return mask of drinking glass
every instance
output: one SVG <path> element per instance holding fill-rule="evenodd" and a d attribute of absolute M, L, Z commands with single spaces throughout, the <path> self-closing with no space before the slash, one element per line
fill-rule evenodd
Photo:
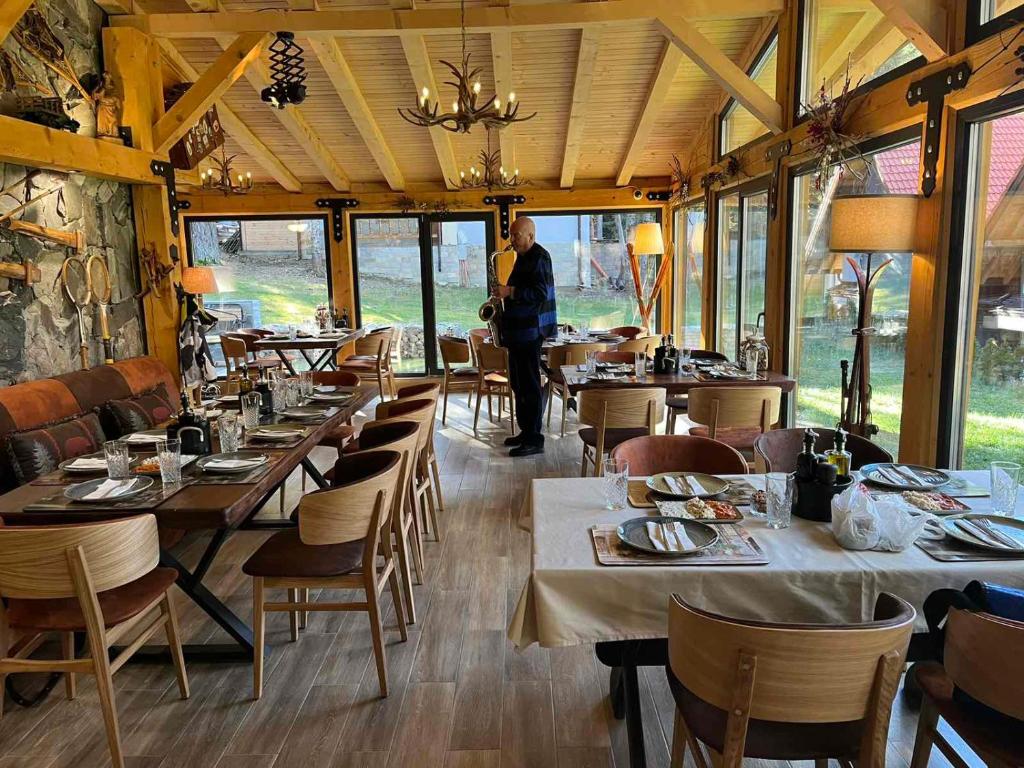
<path fill-rule="evenodd" d="M 259 414 L 262 397 L 259 392 L 249 392 L 240 396 L 242 417 L 245 429 L 252 429 L 259 425 L 260 412 Z"/>
<path fill-rule="evenodd" d="M 129 478 L 130 456 L 128 442 L 120 440 L 104 442 L 104 449 L 108 478 L 112 480 L 122 480 Z"/>
<path fill-rule="evenodd" d="M 637 378 L 644 378 L 646 371 L 646 355 L 641 352 L 636 352 L 634 358 L 634 373 Z"/>
<path fill-rule="evenodd" d="M 605 503 L 606 508 L 610 510 L 620 510 L 626 506 L 628 494 L 628 480 L 629 470 L 628 463 L 614 458 L 605 458 L 602 462 L 602 472 Z"/>
<path fill-rule="evenodd" d="M 297 333 L 297 329 L 295 324 L 288 324 L 287 329 L 289 339 L 292 340 L 296 339 Z"/>
<path fill-rule="evenodd" d="M 596 371 L 596 351 L 586 351 L 586 374 L 594 374 Z"/>
<path fill-rule="evenodd" d="M 299 405 L 301 400 L 301 387 L 299 381 L 295 379 L 289 379 L 284 383 L 285 399 L 285 407 L 294 407 Z"/>
<path fill-rule="evenodd" d="M 769 473 L 765 475 L 766 489 L 766 499 L 767 523 L 770 528 L 777 529 L 789 527 L 791 523 L 791 512 L 795 482 L 789 473 Z"/>
<path fill-rule="evenodd" d="M 287 381 L 284 379 L 277 379 L 271 383 L 272 409 L 275 413 L 283 410 L 286 406 L 286 397 Z"/>
<path fill-rule="evenodd" d="M 756 374 L 758 369 L 759 352 L 755 350 L 747 350 L 745 357 L 745 372 L 749 374 Z"/>
<path fill-rule="evenodd" d="M 241 428 L 238 415 L 234 413 L 225 413 L 217 418 L 217 424 L 219 439 L 220 451 L 228 453 L 238 451 L 240 446 Z"/>
<path fill-rule="evenodd" d="M 689 365 L 691 362 L 691 358 L 692 352 L 691 348 L 684 347 L 680 349 L 680 365 L 683 366 Z"/>
<path fill-rule="evenodd" d="M 181 463 L 180 440 L 175 439 L 159 441 L 156 447 L 162 482 L 166 484 L 175 484 L 181 482 Z"/>
<path fill-rule="evenodd" d="M 991 478 L 991 514 L 1014 517 L 1021 470 L 1020 464 L 1003 461 L 993 461 L 990 466 Z"/>
<path fill-rule="evenodd" d="M 314 385 L 313 372 L 308 370 L 300 372 L 299 379 L 301 397 L 304 399 L 309 399 L 314 394 Z"/>

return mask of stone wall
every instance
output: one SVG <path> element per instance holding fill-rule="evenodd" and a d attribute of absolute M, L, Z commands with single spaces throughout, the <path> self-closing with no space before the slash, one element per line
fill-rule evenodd
<path fill-rule="evenodd" d="M 112 279 L 111 327 L 116 360 L 143 354 L 144 336 L 140 305 L 133 297 L 139 283 L 130 187 L 75 174 L 67 175 L 43 171 L 32 178 L 34 197 L 63 183 L 63 195 L 54 194 L 25 211 L 24 220 L 67 231 L 84 231 L 87 248 L 81 258 L 97 253 L 105 257 Z M 58 273 L 70 250 L 0 228 L 0 261 L 19 262 L 29 261 L 41 268 L 42 281 L 27 288 L 23 282 L 0 278 L 0 386 L 79 369 L 79 327 L 75 309 L 62 292 Z M 78 77 L 101 68 L 100 31 L 103 13 L 89 0 L 36 0 L 52 29 L 65 45 Z M 66 96 L 67 83 L 53 75 L 9 37 L 2 46 L 37 82 L 53 90 L 54 95 Z M 29 169 L 0 163 L 0 188 L 10 188 L 13 196 L 0 197 L 0 214 L 16 206 L 24 198 L 24 186 L 17 185 Z M 94 303 L 85 311 L 85 326 L 92 366 L 103 363 Z M 79 133 L 93 136 L 95 122 L 89 106 L 80 102 L 67 111 L 82 124 Z"/>

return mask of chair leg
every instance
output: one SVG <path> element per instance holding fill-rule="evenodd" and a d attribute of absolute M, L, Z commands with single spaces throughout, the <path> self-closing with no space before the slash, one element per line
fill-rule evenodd
<path fill-rule="evenodd" d="M 405 643 L 408 639 L 408 635 L 401 592 L 399 585 L 399 578 L 397 569 L 393 567 L 388 579 L 390 587 L 396 619 L 401 639 Z M 394 562 L 392 558 L 392 564 L 394 567 Z"/>
<path fill-rule="evenodd" d="M 377 374 L 377 379 L 379 391 L 379 398 L 381 402 L 385 401 L 384 387 L 383 380 L 383 376 L 382 372 L 378 367 Z"/>
<path fill-rule="evenodd" d="M 587 445 L 584 443 L 583 448 L 581 464 L 581 472 L 580 477 L 587 477 Z"/>
<path fill-rule="evenodd" d="M 666 435 L 673 435 L 674 433 L 676 417 L 676 412 L 671 407 L 667 408 L 666 425 Z"/>
<path fill-rule="evenodd" d="M 564 438 L 567 419 L 568 404 L 567 387 L 563 386 L 561 391 L 562 399 L 562 406 L 561 421 L 560 436 Z"/>
<path fill-rule="evenodd" d="M 443 395 L 442 425 L 445 426 L 446 424 L 446 419 L 448 400 L 447 383 L 445 383 Z"/>
<path fill-rule="evenodd" d="M 913 752 L 909 768 L 925 768 L 928 764 L 935 737 L 938 716 L 938 712 L 928 695 L 924 694 L 922 700 Z"/>
<path fill-rule="evenodd" d="M 190 697 L 190 690 L 182 647 L 180 630 L 174 604 L 170 592 L 166 592 L 160 609 L 165 615 L 165 628 L 168 644 L 174 665 L 181 700 Z"/>
<path fill-rule="evenodd" d="M 677 708 L 675 716 L 674 728 L 671 747 L 670 768 L 683 768 L 684 760 L 687 747 L 687 729 L 681 715 Z"/>
<path fill-rule="evenodd" d="M 298 610 L 289 610 L 289 622 L 292 643 L 298 641 L 299 619 Z M 288 599 L 289 603 L 299 603 L 298 588 L 290 588 L 288 591 Z"/>
<path fill-rule="evenodd" d="M 404 512 L 395 516 L 393 527 L 393 532 L 395 536 L 396 567 L 400 575 L 403 590 L 405 594 L 405 604 L 408 623 L 413 624 L 416 620 L 415 609 L 412 588 L 412 579 L 410 567 L 409 541 L 407 535 L 408 530 L 405 526 Z"/>
<path fill-rule="evenodd" d="M 115 768 L 124 768 L 125 764 L 120 739 L 118 717 L 115 703 L 111 669 L 107 649 L 90 636 L 90 649 L 93 659 L 93 665 L 96 677 L 96 682 L 112 763 Z"/>
<path fill-rule="evenodd" d="M 383 629 L 377 592 L 375 586 L 371 583 L 366 583 L 365 586 L 373 647 L 377 670 L 381 697 L 388 697 L 388 690 L 385 652 L 383 640 Z"/>
<path fill-rule="evenodd" d="M 433 534 L 433 538 L 440 543 L 441 538 L 438 524 L 437 511 L 437 504 L 434 491 L 434 485 L 431 477 L 429 464 L 425 461 L 422 467 L 422 475 L 425 486 L 425 494 L 427 505 L 427 510 L 429 514 L 429 529 Z"/>
<path fill-rule="evenodd" d="M 546 426 L 549 431 L 550 429 L 551 416 L 552 408 L 553 386 L 549 378 L 547 389 L 547 403 Z"/>
<path fill-rule="evenodd" d="M 481 391 L 478 387 L 476 394 L 477 394 L 476 405 L 473 424 L 473 431 L 476 435 L 478 428 L 478 423 L 480 414 L 481 406 L 481 402 L 482 396 Z"/>
<path fill-rule="evenodd" d="M 61 633 L 62 649 L 62 659 L 70 661 L 75 659 L 74 632 L 65 632 Z M 67 700 L 74 700 L 76 693 L 76 673 L 72 672 L 64 672 L 66 695 Z"/>
<path fill-rule="evenodd" d="M 441 488 L 441 484 L 439 474 L 439 468 L 436 456 L 432 452 L 430 459 L 430 467 L 433 479 L 438 510 L 443 513 L 445 510 Z"/>
<path fill-rule="evenodd" d="M 301 631 L 307 628 L 308 612 L 302 609 L 299 613 L 299 627 Z M 309 588 L 301 588 L 299 591 L 300 602 L 307 603 L 309 602 Z"/>
<path fill-rule="evenodd" d="M 253 583 L 253 629 L 254 659 L 253 670 L 254 674 L 253 683 L 253 698 L 257 700 L 262 697 L 264 658 L 265 624 L 264 601 L 264 580 L 260 577 L 255 577 Z"/>
<path fill-rule="evenodd" d="M 422 537 L 419 525 L 419 506 L 417 497 L 414 488 L 410 487 L 409 492 L 410 511 L 411 521 L 413 563 L 415 570 L 415 584 L 423 584 L 424 566 L 424 557 L 422 543 Z"/>

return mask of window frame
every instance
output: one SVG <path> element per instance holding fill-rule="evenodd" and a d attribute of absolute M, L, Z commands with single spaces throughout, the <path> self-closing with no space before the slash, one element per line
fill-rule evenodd
<path fill-rule="evenodd" d="M 965 46 L 971 46 L 989 37 L 1003 32 L 1024 21 L 1024 6 L 1019 6 L 984 22 L 980 21 L 983 3 L 990 0 L 967 0 L 967 8 L 965 38 Z"/>
<path fill-rule="evenodd" d="M 705 233 L 707 229 L 707 202 L 705 198 L 698 198 L 672 207 L 671 212 L 673 224 L 673 238 L 677 247 L 672 255 L 674 262 L 671 297 L 672 301 L 672 326 L 680 346 L 684 346 L 683 322 L 686 309 L 686 265 L 680 261 L 680 256 L 685 256 L 689 239 L 689 228 L 685 225 L 688 211 L 699 208 L 703 210 Z M 700 299 L 701 303 L 701 323 L 699 333 L 702 345 L 708 336 L 703 326 L 704 306 L 703 284 L 707 265 L 706 255 L 702 250 L 701 281 Z M 683 226 L 678 226 L 681 221 Z"/>
<path fill-rule="evenodd" d="M 763 133 L 755 137 L 750 141 L 728 151 L 724 151 L 724 130 L 725 122 L 733 111 L 740 106 L 734 97 L 730 97 L 720 111 L 717 118 L 717 138 L 715 149 L 715 161 L 720 162 L 730 155 L 741 153 L 771 134 L 771 131 L 766 129 Z M 764 65 L 769 52 L 774 45 L 777 49 L 779 41 L 779 28 L 777 23 L 760 48 L 751 65 L 746 71 L 748 77 L 753 78 L 760 67 Z"/>

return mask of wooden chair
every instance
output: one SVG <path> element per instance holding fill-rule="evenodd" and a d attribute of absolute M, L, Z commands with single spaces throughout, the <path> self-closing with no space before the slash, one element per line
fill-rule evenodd
<path fill-rule="evenodd" d="M 588 425 L 578 433 L 583 443 L 581 476 L 586 477 L 588 460 L 593 465 L 595 477 L 603 475 L 601 463 L 604 454 L 630 438 L 655 434 L 656 424 L 663 418 L 665 389 L 653 388 L 635 388 L 583 390 L 579 394 L 579 419 L 581 424 Z"/>
<path fill-rule="evenodd" d="M 300 501 L 297 527 L 276 532 L 244 563 L 243 572 L 253 577 L 254 699 L 262 696 L 266 612 L 288 612 L 291 616 L 292 640 L 298 639 L 299 613 L 311 611 L 343 611 L 364 610 L 368 612 L 381 696 L 386 698 L 388 691 L 380 596 L 386 585 L 390 585 L 396 619 L 402 641 L 408 639 L 397 574 L 390 539 L 393 494 L 397 493 L 403 457 L 396 451 L 374 451 L 340 458 L 334 468 L 334 487 L 306 494 Z M 363 589 L 366 599 L 361 602 L 315 602 L 299 598 L 300 589 Z M 267 589 L 288 589 L 288 602 L 267 602 Z"/>
<path fill-rule="evenodd" d="M 470 329 L 467 333 L 467 340 L 470 347 L 471 357 L 470 362 L 473 367 L 478 366 L 476 351 L 480 344 L 491 338 L 491 333 L 489 328 L 476 328 Z"/>
<path fill-rule="evenodd" d="M 221 334 L 220 341 L 225 361 L 226 371 L 225 378 L 230 381 L 240 379 L 243 371 L 248 365 L 248 357 L 243 340 L 228 334 Z"/>
<path fill-rule="evenodd" d="M 440 476 L 436 450 L 436 407 L 441 391 L 442 384 L 435 381 L 415 382 L 401 384 L 396 394 L 396 401 L 401 401 L 417 399 L 430 399 L 434 401 L 435 407 L 429 426 L 428 461 L 433 480 L 434 492 L 438 511 L 443 513 L 445 508 L 441 488 Z"/>
<path fill-rule="evenodd" d="M 955 767 L 967 765 L 946 738 L 937 731 L 937 721 L 940 716 L 987 765 L 1002 768 L 1024 765 L 1024 698 L 1021 691 L 1021 682 L 1024 678 L 1024 623 L 1000 618 L 989 614 L 953 609 L 946 619 L 943 664 L 931 662 L 915 665 L 912 671 L 924 694 L 910 768 L 926 768 L 934 744 Z"/>
<path fill-rule="evenodd" d="M 614 350 L 612 351 L 601 351 L 596 353 L 596 361 L 604 363 L 616 363 L 634 365 L 635 361 L 635 353 L 630 351 L 622 351 Z"/>
<path fill-rule="evenodd" d="M 65 525 L 0 527 L 0 593 L 7 606 L 0 605 L 0 620 L 4 628 L 0 650 L 0 687 L 10 673 L 51 671 L 64 673 L 67 699 L 75 698 L 77 673 L 94 674 L 112 763 L 117 768 L 124 766 L 112 677 L 145 642 L 162 628 L 166 632 L 181 698 L 189 698 L 189 688 L 175 611 L 170 592 L 178 575 L 175 569 L 158 567 L 159 553 L 158 531 L 155 516 L 146 514 L 113 521 Z M 28 658 L 51 631 L 62 638 L 63 658 L 58 661 Z M 90 658 L 74 659 L 74 636 L 76 632 L 85 634 Z M 111 660 L 109 650 L 113 645 L 131 639 L 126 648 Z"/>
<path fill-rule="evenodd" d="M 704 387 L 691 389 L 688 394 L 688 417 L 698 425 L 690 428 L 689 434 L 710 437 L 721 441 L 752 457 L 753 443 L 758 436 L 768 431 L 779 421 L 781 404 L 781 388 L 774 386 L 742 386 L 738 387 Z"/>
<path fill-rule="evenodd" d="M 753 451 L 756 473 L 774 472 L 792 472 L 796 470 L 796 458 L 802 449 L 804 428 L 776 429 L 757 436 L 753 444 Z M 851 469 L 859 469 L 866 464 L 880 462 L 891 462 L 895 459 L 886 449 L 859 435 L 848 434 L 846 444 L 847 450 L 851 451 Z M 815 451 L 821 453 L 834 447 L 835 430 L 815 427 L 814 431 L 818 434 L 815 444 Z"/>
<path fill-rule="evenodd" d="M 710 438 L 685 435 L 650 435 L 628 439 L 611 450 L 611 457 L 628 464 L 631 474 L 648 476 L 666 472 L 699 472 L 711 474 L 744 474 L 748 471 L 746 459 L 731 446 Z"/>
<path fill-rule="evenodd" d="M 667 411 L 666 424 L 666 434 L 674 434 L 676 420 L 678 416 L 685 414 L 688 402 L 686 394 L 679 395 L 669 395 L 666 400 Z M 727 356 L 715 350 L 691 350 L 691 360 L 700 360 L 720 362 L 728 362 Z M 650 354 L 653 356 L 653 348 Z"/>
<path fill-rule="evenodd" d="M 608 333 L 611 335 L 618 335 L 630 340 L 634 339 L 645 331 L 643 328 L 636 326 L 621 326 L 609 329 Z"/>
<path fill-rule="evenodd" d="M 283 364 L 276 352 L 271 351 L 263 353 L 254 345 L 263 338 L 263 334 L 241 331 L 234 331 L 229 334 L 235 338 L 242 340 L 248 360 L 247 364 L 250 368 L 263 369 L 275 369 L 282 368 Z M 295 355 L 291 354 L 290 359 L 296 359 Z"/>
<path fill-rule="evenodd" d="M 442 418 L 442 425 L 446 424 L 446 417 L 449 392 L 468 391 L 467 402 L 467 408 L 472 408 L 472 394 L 475 390 L 477 385 L 477 369 L 472 365 L 463 365 L 472 361 L 472 350 L 469 341 L 451 336 L 440 336 L 438 341 L 444 373 L 442 392 L 443 401 Z"/>
<path fill-rule="evenodd" d="M 364 380 L 377 380 L 380 399 L 385 399 L 384 383 L 387 379 L 389 394 L 393 395 L 395 388 L 395 378 L 390 362 L 390 346 L 394 335 L 389 327 L 375 330 L 355 341 L 355 353 L 337 366 L 338 371 L 354 373 Z"/>
<path fill-rule="evenodd" d="M 600 352 L 606 349 L 607 345 L 599 343 L 584 343 L 582 344 L 568 344 L 550 348 L 548 352 L 548 366 L 550 370 L 547 387 L 547 410 L 546 425 L 550 429 L 552 401 L 556 393 L 560 394 L 562 406 L 560 436 L 564 437 L 569 405 L 569 394 L 568 387 L 561 373 L 561 367 L 565 365 L 579 365 L 585 363 L 588 352 Z"/>
<path fill-rule="evenodd" d="M 492 396 L 498 396 L 498 421 L 502 419 L 503 402 L 507 397 L 509 408 L 509 419 L 512 432 L 515 433 L 514 397 L 509 381 L 509 366 L 507 349 L 488 343 L 480 343 L 476 351 L 477 361 L 476 404 L 474 416 L 473 431 L 477 433 L 482 398 L 486 396 L 488 405 L 488 419 L 493 421 Z"/>
<path fill-rule="evenodd" d="M 778 760 L 812 760 L 822 768 L 830 757 L 859 768 L 884 768 L 891 709 L 911 636 L 915 612 L 912 606 L 896 596 L 880 594 L 872 622 L 848 625 L 779 624 L 732 619 L 691 607 L 674 594 L 670 601 L 668 680 L 677 706 L 670 766 L 681 768 L 688 747 L 699 767 L 708 768 L 700 743 L 709 747 L 712 765 L 740 768 L 744 757 Z"/>
<path fill-rule="evenodd" d="M 646 336 L 648 337 L 635 338 L 618 344 L 615 348 L 617 351 L 634 353 L 640 352 L 649 358 L 653 357 L 655 348 L 659 345 L 660 341 L 659 337 L 655 336 Z"/>

